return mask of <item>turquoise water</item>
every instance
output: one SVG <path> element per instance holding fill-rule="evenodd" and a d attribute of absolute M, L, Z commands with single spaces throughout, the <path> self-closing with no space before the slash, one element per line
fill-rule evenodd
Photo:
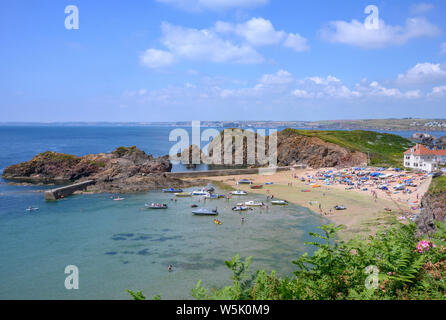
<path fill-rule="evenodd" d="M 109 194 L 83 195 L 73 196 L 57 202 L 45 202 L 40 191 L 49 187 L 35 186 L 13 186 L 0 179 L 0 299 L 129 299 L 126 289 L 141 290 L 149 297 L 160 293 L 164 299 L 189 299 L 191 290 L 200 278 L 206 287 L 220 287 L 229 283 L 230 274 L 224 265 L 224 260 L 228 260 L 238 253 L 243 257 L 254 256 L 252 269 L 260 268 L 275 269 L 282 275 L 288 275 L 295 269 L 291 262 L 301 253 L 308 250 L 302 243 L 309 240 L 308 231 L 315 231 L 321 219 L 308 209 L 296 206 L 270 208 L 268 211 L 259 209 L 244 214 L 235 213 L 230 209 L 241 199 L 223 200 L 208 200 L 206 206 L 219 208 L 222 225 L 215 225 L 212 217 L 197 217 L 192 215 L 190 205 L 198 198 L 183 198 L 175 202 L 171 201 L 172 195 L 156 192 L 123 196 L 125 201 L 112 201 Z M 169 128 L 120 127 L 0 127 L 0 170 L 13 163 L 29 160 L 37 153 L 49 150 L 80 155 L 101 152 L 109 152 L 119 145 L 135 145 L 156 156 L 167 154 L 172 143 L 168 142 Z M 64 286 L 65 277 L 64 270 L 67 265 L 76 265 L 79 269 L 79 290 L 66 290 Z M 146 202 L 167 202 L 169 210 L 141 210 Z M 24 210 L 30 205 L 41 209 L 30 214 Z M 265 200 L 260 196 L 247 196 L 246 200 Z M 169 264 L 174 266 L 174 272 L 166 271 Z M 246 220 L 242 225 L 241 216 L 245 216 Z"/>
<path fill-rule="evenodd" d="M 308 232 L 313 231 L 321 224 L 320 218 L 308 209 L 299 206 L 273 207 L 267 211 L 258 209 L 241 215 L 247 218 L 245 224 L 241 224 L 241 216 L 230 209 L 238 200 L 208 200 L 206 206 L 218 206 L 223 225 L 214 225 L 212 217 L 197 217 L 192 215 L 190 205 L 196 198 L 181 198 L 176 203 L 170 201 L 171 195 L 155 192 L 133 195 L 124 195 L 125 201 L 112 201 L 109 194 L 73 196 L 57 202 L 45 202 L 41 191 L 49 187 L 35 186 L 13 186 L 0 179 L 0 299 L 129 299 L 125 289 L 141 290 L 149 297 L 160 293 L 164 299 L 191 299 L 190 291 L 201 278 L 205 287 L 220 287 L 229 283 L 230 275 L 223 262 L 238 253 L 243 257 L 254 256 L 252 269 L 261 268 L 276 269 L 280 275 L 289 275 L 295 269 L 291 262 L 302 253 L 312 249 L 302 243 L 309 240 Z M 111 151 L 122 145 L 129 146 L 134 145 L 155 156 L 167 155 L 174 142 L 168 140 L 171 128 L 116 126 L 110 127 L 0 126 L 0 172 L 8 165 L 29 160 L 38 153 L 48 150 L 79 155 Z M 80 290 L 66 290 L 64 286 L 65 277 L 64 270 L 67 265 L 76 265 L 79 269 Z M 145 202 L 168 202 L 169 210 L 141 210 Z M 39 211 L 26 213 L 25 208 L 29 206 L 40 207 Z M 265 200 L 260 196 L 247 196 L 246 200 Z M 166 271 L 169 264 L 174 266 L 174 272 Z M 185 170 L 180 165 L 173 170 Z"/>

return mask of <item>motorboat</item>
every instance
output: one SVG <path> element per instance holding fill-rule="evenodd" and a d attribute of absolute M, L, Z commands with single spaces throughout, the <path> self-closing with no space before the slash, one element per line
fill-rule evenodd
<path fill-rule="evenodd" d="M 248 192 L 241 190 L 237 190 L 232 192 L 231 191 L 231 195 L 241 196 L 242 195 L 247 195 L 248 193 Z"/>
<path fill-rule="evenodd" d="M 168 208 L 167 204 L 152 203 L 150 204 L 145 204 L 145 206 L 149 209 L 166 209 Z"/>
<path fill-rule="evenodd" d="M 253 182 L 251 180 L 247 179 L 242 179 L 237 182 L 238 185 L 243 184 L 252 184 Z"/>
<path fill-rule="evenodd" d="M 273 205 L 288 205 L 288 202 L 284 200 L 272 200 L 271 203 Z"/>
<path fill-rule="evenodd" d="M 220 197 L 220 196 L 215 194 L 207 193 L 205 196 L 206 199 L 219 199 Z"/>
<path fill-rule="evenodd" d="M 190 197 L 191 195 L 191 193 L 189 192 L 178 192 L 180 193 L 175 193 L 175 196 L 178 197 Z"/>
<path fill-rule="evenodd" d="M 203 189 L 199 190 L 196 190 L 191 193 L 192 196 L 205 196 L 209 194 L 209 192 L 208 192 Z"/>
<path fill-rule="evenodd" d="M 246 206 L 235 206 L 237 207 L 233 207 L 232 210 L 235 211 L 247 211 L 249 208 Z"/>
<path fill-rule="evenodd" d="M 214 185 L 213 187 L 211 184 L 209 184 L 204 188 L 203 189 L 204 191 L 211 192 L 215 191 Z"/>
<path fill-rule="evenodd" d="M 210 209 L 204 208 L 201 208 L 194 210 L 191 212 L 195 215 L 207 216 L 214 215 L 212 216 L 218 215 L 218 213 L 217 209 Z"/>
<path fill-rule="evenodd" d="M 346 207 L 341 205 L 342 206 L 337 205 L 333 208 L 336 210 L 346 210 L 347 208 Z"/>
<path fill-rule="evenodd" d="M 181 193 L 184 191 L 181 189 L 168 188 L 166 189 L 161 190 L 165 193 Z"/>
<path fill-rule="evenodd" d="M 256 206 L 260 207 L 265 205 L 264 204 L 263 202 L 247 201 L 249 202 L 239 203 L 238 202 L 237 206 Z"/>

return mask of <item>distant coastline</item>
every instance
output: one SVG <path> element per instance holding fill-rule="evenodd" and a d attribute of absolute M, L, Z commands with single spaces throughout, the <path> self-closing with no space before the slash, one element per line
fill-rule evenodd
<path fill-rule="evenodd" d="M 369 130 L 404 131 L 446 131 L 446 119 L 425 119 L 411 118 L 395 119 L 392 118 L 388 119 L 374 119 L 352 120 L 329 120 L 307 121 L 281 121 L 245 120 L 223 121 L 211 121 L 205 120 L 200 122 L 200 127 L 231 128 L 285 128 L 289 127 L 302 129 L 323 130 Z M 106 122 L 102 121 L 70 122 L 55 122 L 0 122 L 0 126 L 100 126 L 141 126 L 164 127 L 180 127 L 191 126 L 191 121 L 176 121 L 154 122 Z"/>

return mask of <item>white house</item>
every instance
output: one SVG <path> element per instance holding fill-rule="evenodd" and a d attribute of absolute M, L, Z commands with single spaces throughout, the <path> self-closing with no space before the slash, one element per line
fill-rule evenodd
<path fill-rule="evenodd" d="M 407 168 L 411 168 L 425 171 L 430 172 L 438 170 L 440 164 L 446 164 L 446 149 L 430 149 L 420 144 L 418 144 L 408 150 L 404 154 L 404 166 Z"/>

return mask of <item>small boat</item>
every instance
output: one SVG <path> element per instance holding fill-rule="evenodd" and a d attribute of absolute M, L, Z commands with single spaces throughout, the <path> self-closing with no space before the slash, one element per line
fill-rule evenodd
<path fill-rule="evenodd" d="M 237 207 L 233 207 L 232 210 L 235 211 L 247 211 L 249 208 L 246 206 L 235 206 Z"/>
<path fill-rule="evenodd" d="M 175 193 L 175 196 L 178 197 L 190 197 L 192 194 L 189 192 L 178 192 L 180 193 Z"/>
<path fill-rule="evenodd" d="M 270 202 L 272 203 L 270 204 L 275 205 L 288 205 L 288 202 L 284 200 L 274 200 Z"/>
<path fill-rule="evenodd" d="M 206 194 L 205 198 L 208 199 L 218 199 L 220 198 L 219 195 L 209 193 L 207 194 Z"/>
<path fill-rule="evenodd" d="M 199 206 L 197 204 L 193 204 L 192 203 L 191 208 L 196 208 Z"/>
<path fill-rule="evenodd" d="M 237 206 L 256 206 L 260 207 L 265 205 L 264 204 L 263 202 L 247 201 L 249 202 L 239 203 L 238 202 Z"/>
<path fill-rule="evenodd" d="M 263 187 L 263 185 L 254 185 L 249 188 L 253 189 L 262 189 Z"/>
<path fill-rule="evenodd" d="M 248 192 L 241 190 L 238 190 L 231 192 L 231 195 L 236 195 L 238 196 L 243 195 L 247 195 L 248 193 Z"/>
<path fill-rule="evenodd" d="M 211 184 L 208 184 L 203 190 L 208 192 L 212 192 L 215 191 L 214 185 L 213 187 Z"/>
<path fill-rule="evenodd" d="M 333 208 L 336 210 L 345 210 L 348 209 L 344 206 L 341 206 L 337 205 Z"/>
<path fill-rule="evenodd" d="M 168 208 L 167 204 L 152 203 L 149 205 L 150 204 L 145 204 L 145 206 L 149 209 L 166 209 Z"/>
<path fill-rule="evenodd" d="M 32 207 L 31 206 L 25 210 L 29 212 L 34 211 L 38 211 L 39 209 L 40 208 Z"/>
<path fill-rule="evenodd" d="M 218 215 L 218 213 L 217 209 L 211 210 L 213 209 L 201 208 L 193 211 L 191 212 L 195 215 L 209 216 L 210 215 Z"/>
<path fill-rule="evenodd" d="M 242 179 L 237 182 L 238 185 L 243 184 L 250 184 L 254 183 L 250 180 L 246 179 Z"/>
<path fill-rule="evenodd" d="M 117 201 L 121 201 L 126 199 L 124 198 L 122 198 L 118 196 L 118 198 L 115 198 L 112 200 Z"/>
<path fill-rule="evenodd" d="M 273 182 L 266 182 L 265 185 L 272 185 L 275 183 Z"/>
<path fill-rule="evenodd" d="M 209 192 L 208 192 L 203 189 L 199 190 L 196 190 L 191 193 L 192 196 L 205 196 L 209 194 Z"/>
<path fill-rule="evenodd" d="M 216 219 L 214 219 L 214 223 L 218 225 L 221 225 L 222 223 L 220 220 Z"/>
<path fill-rule="evenodd" d="M 165 193 L 181 193 L 184 191 L 181 189 L 168 188 L 166 189 L 161 190 Z"/>

